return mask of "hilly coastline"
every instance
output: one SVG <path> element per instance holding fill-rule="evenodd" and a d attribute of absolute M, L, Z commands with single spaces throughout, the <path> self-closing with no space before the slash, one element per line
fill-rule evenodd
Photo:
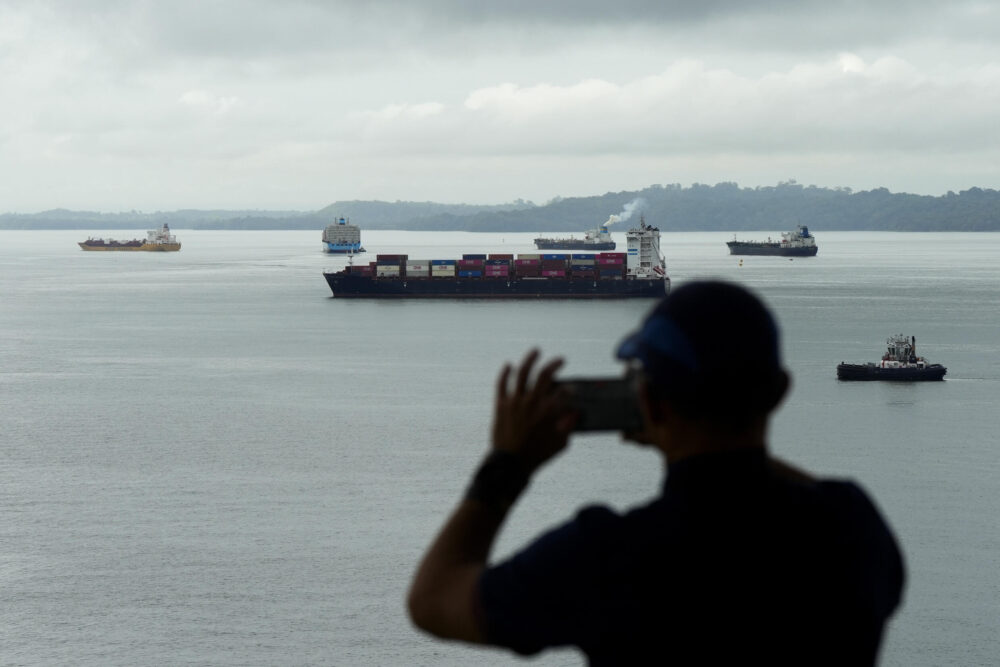
<path fill-rule="evenodd" d="M 151 213 L 138 212 L 102 213 L 59 209 L 32 214 L 0 213 L 0 229 L 147 229 L 166 223 L 177 229 L 225 229 L 242 230 L 321 229 L 338 217 L 348 217 L 363 229 L 378 229 L 499 232 L 579 232 L 599 225 L 631 203 L 663 231 L 739 231 L 788 229 L 806 223 L 816 231 L 1000 231 L 1000 191 L 975 187 L 938 196 L 893 193 L 884 188 L 855 192 L 847 188 L 827 188 L 787 181 L 771 186 L 748 188 L 729 182 L 712 185 L 653 185 L 640 190 L 609 193 L 585 197 L 558 198 L 541 205 L 522 200 L 500 205 L 447 204 L 428 202 L 338 201 L 318 211 L 204 210 L 185 209 Z"/>

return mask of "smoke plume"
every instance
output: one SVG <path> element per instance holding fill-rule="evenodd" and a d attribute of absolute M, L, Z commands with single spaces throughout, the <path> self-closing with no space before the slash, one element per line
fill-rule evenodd
<path fill-rule="evenodd" d="M 646 201 L 642 198 L 636 198 L 625 205 L 621 213 L 617 215 L 612 214 L 602 226 L 606 227 L 619 222 L 624 222 L 628 220 L 634 215 L 636 211 L 640 211 L 645 209 L 647 205 Z"/>

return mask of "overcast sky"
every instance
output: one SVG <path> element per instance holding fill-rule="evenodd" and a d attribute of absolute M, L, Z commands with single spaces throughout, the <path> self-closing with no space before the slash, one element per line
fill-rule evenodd
<path fill-rule="evenodd" d="M 29 213 L 58 207 L 106 211 L 200 208 L 317 209 L 337 200 L 364 199 L 497 203 L 640 189 L 651 184 L 734 181 L 743 186 L 772 185 L 792 178 L 803 184 L 935 194 L 976 186 L 997 188 L 1000 171 L 1000 2 L 805 0 L 498 1 L 436 0 L 169 0 L 0 0 L 0 211 Z"/>

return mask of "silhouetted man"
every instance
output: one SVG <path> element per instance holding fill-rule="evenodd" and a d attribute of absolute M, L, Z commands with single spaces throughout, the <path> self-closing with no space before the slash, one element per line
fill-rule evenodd
<path fill-rule="evenodd" d="M 565 448 L 576 418 L 552 384 L 561 360 L 549 362 L 532 378 L 538 351 L 531 351 L 516 372 L 505 366 L 499 377 L 491 452 L 477 472 L 467 494 L 423 559 L 410 589 L 409 610 L 416 625 L 440 637 L 503 646 L 528 655 L 553 646 L 578 646 L 594 665 L 649 664 L 874 664 L 885 624 L 900 602 L 904 576 L 901 556 L 891 532 L 865 493 L 853 482 L 816 479 L 769 456 L 765 443 L 769 417 L 786 393 L 790 380 L 780 361 L 778 331 L 772 316 L 757 298 L 741 287 L 721 282 L 695 282 L 675 290 L 652 310 L 639 330 L 619 345 L 618 356 L 641 367 L 639 399 L 645 422 L 644 432 L 628 437 L 656 448 L 665 458 L 667 472 L 660 497 L 623 515 L 601 506 L 585 508 L 565 524 L 548 531 L 504 563 L 487 565 L 490 548 L 508 511 L 537 469 Z"/>

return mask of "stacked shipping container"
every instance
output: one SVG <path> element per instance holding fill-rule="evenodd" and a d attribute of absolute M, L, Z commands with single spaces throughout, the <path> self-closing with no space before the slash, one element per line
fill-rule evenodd
<path fill-rule="evenodd" d="M 595 254 L 591 253 L 506 254 L 466 254 L 460 259 L 410 260 L 407 255 L 379 254 L 375 261 L 365 265 L 351 265 L 348 269 L 349 274 L 388 279 L 466 278 L 487 279 L 533 278 L 567 278 L 586 280 L 603 279 L 621 279 L 625 277 L 626 253 L 603 252 Z"/>

